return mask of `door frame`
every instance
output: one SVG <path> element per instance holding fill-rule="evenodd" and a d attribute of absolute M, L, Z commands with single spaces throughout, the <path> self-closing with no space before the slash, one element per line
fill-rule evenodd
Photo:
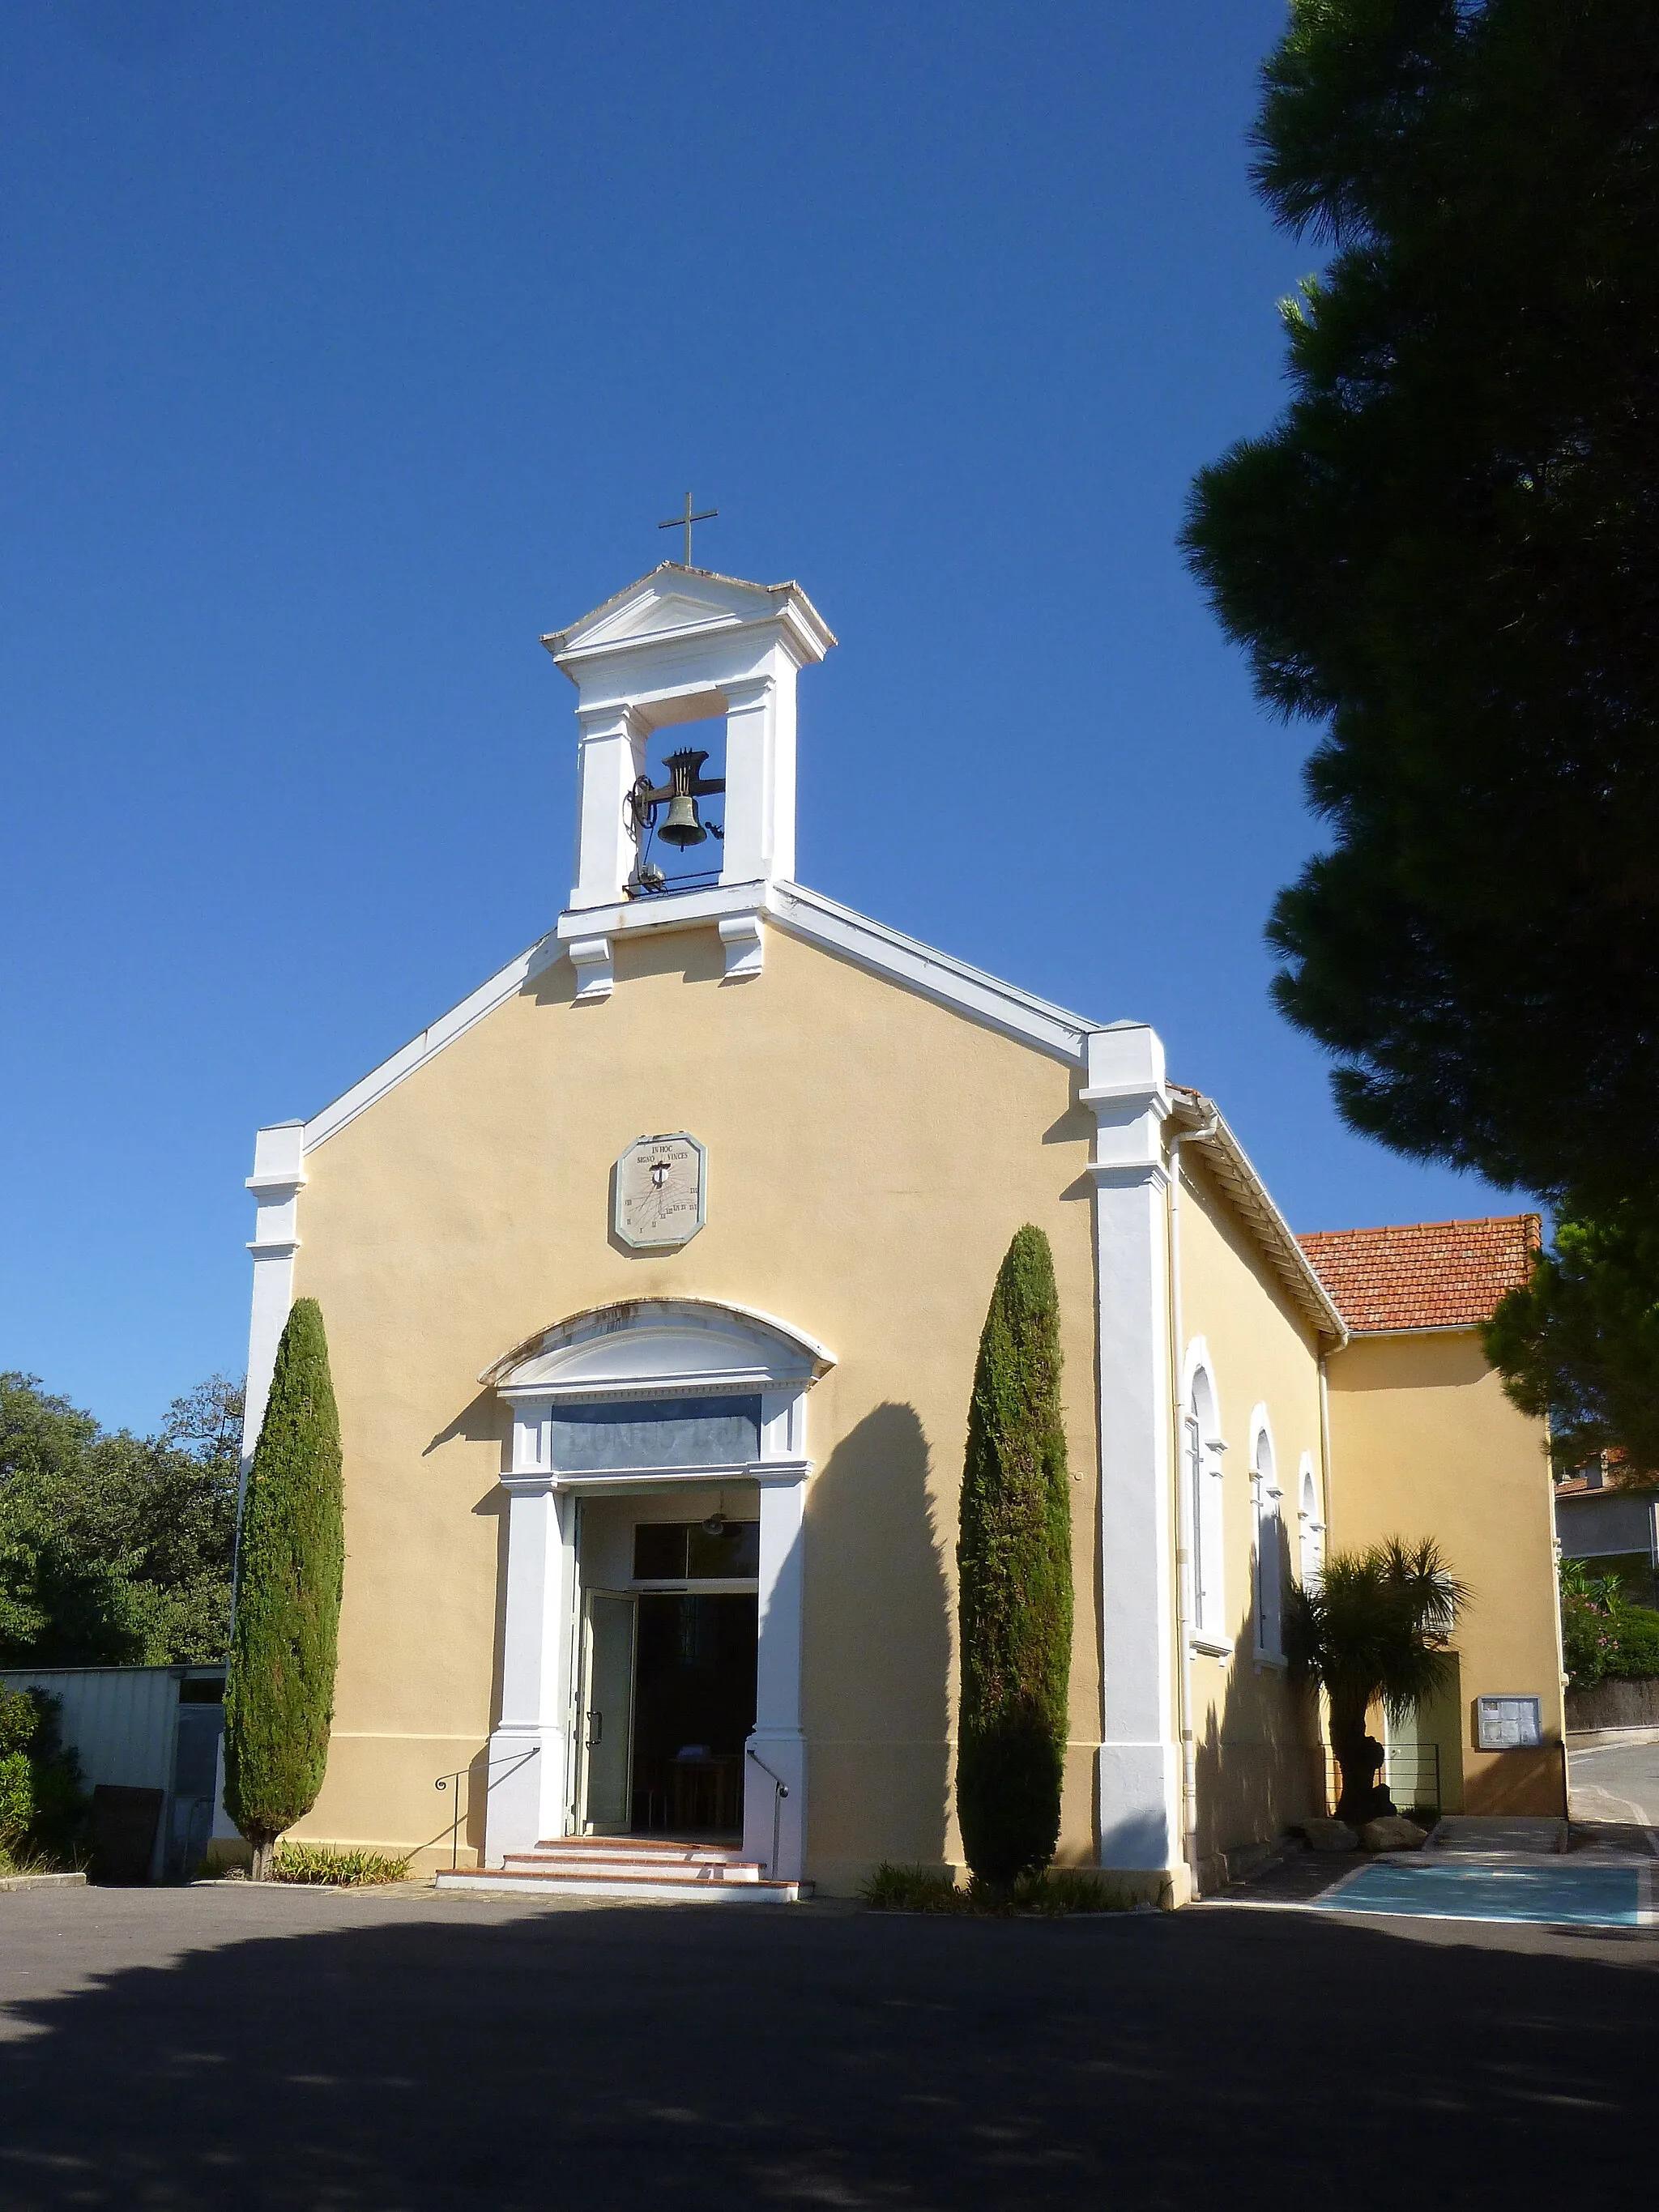
<path fill-rule="evenodd" d="M 572 1765 L 576 1783 L 570 1832 L 579 1835 L 626 1835 L 631 1832 L 635 1727 L 637 1694 L 638 1600 L 635 1593 L 596 1587 L 581 1589 L 577 1662 L 574 1673 L 575 1697 L 572 1712 Z M 592 1781 L 592 1753 L 603 1738 L 590 1732 L 594 1712 L 599 1713 L 601 1733 L 605 1726 L 604 1711 L 592 1704 L 592 1672 L 594 1652 L 592 1608 L 595 1599 L 627 1605 L 629 1613 L 629 1683 L 625 1732 L 623 1814 L 620 1824 L 596 1824 L 589 1814 L 587 1801 Z"/>
<path fill-rule="evenodd" d="M 826 1347 L 769 1315 L 708 1299 L 656 1299 L 587 1310 L 520 1344 L 481 1376 L 512 1411 L 511 1457 L 500 1480 L 508 1499 L 499 1717 L 492 1732 L 484 1863 L 492 1866 L 543 1836 L 564 1832 L 572 1810 L 572 1684 L 579 1657 L 575 1510 L 582 1498 L 744 1480 L 760 1486 L 757 1724 L 746 1747 L 744 1854 L 785 1881 L 803 1878 L 806 1848 L 807 1780 L 803 1698 L 805 1497 L 814 1462 L 805 1455 L 806 1400 L 813 1384 L 836 1363 Z M 758 1395 L 762 1401 L 758 1455 L 739 1462 L 574 1472 L 553 1464 L 551 1410 L 559 1401 Z"/>

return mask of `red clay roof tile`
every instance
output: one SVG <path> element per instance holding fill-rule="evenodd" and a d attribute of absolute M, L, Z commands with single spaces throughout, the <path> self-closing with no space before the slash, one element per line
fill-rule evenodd
<path fill-rule="evenodd" d="M 1350 1329 L 1356 1332 L 1472 1327 L 1489 1318 L 1504 1293 L 1527 1282 L 1540 1237 L 1540 1216 L 1526 1215 L 1313 1233 L 1297 1240 Z"/>

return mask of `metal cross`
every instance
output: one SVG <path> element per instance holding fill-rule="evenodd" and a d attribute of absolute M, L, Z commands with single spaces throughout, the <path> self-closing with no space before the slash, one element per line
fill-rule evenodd
<path fill-rule="evenodd" d="M 694 514 L 692 495 L 689 491 L 685 495 L 684 514 L 659 523 L 659 529 L 679 527 L 684 531 L 684 564 L 689 569 L 692 564 L 692 526 L 695 522 L 716 518 L 720 510 L 708 510 Z"/>

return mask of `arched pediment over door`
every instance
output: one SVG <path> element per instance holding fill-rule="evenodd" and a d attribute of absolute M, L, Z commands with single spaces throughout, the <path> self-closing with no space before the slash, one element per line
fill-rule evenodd
<path fill-rule="evenodd" d="M 514 1410 L 512 1476 L 551 1476 L 561 1488 L 606 1474 L 613 1482 L 635 1473 L 655 1480 L 707 1474 L 714 1467 L 760 1470 L 805 1457 L 804 1395 L 836 1361 L 820 1342 L 774 1316 L 738 1304 L 700 1299 L 634 1300 L 592 1309 L 560 1321 L 505 1354 L 479 1377 Z M 583 1431 L 582 1407 L 684 1407 L 679 1424 L 658 1423 L 665 1437 L 684 1438 L 683 1468 L 655 1450 L 639 1468 L 585 1467 L 561 1445 Z M 752 1406 L 754 1434 L 745 1443 L 736 1407 Z"/>

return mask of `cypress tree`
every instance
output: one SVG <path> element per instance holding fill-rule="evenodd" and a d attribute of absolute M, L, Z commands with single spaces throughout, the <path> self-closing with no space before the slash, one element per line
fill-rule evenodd
<path fill-rule="evenodd" d="M 248 1478 L 240 1538 L 234 1626 L 226 1686 L 226 1808 L 252 1847 L 254 1879 L 266 1878 L 276 1838 L 311 1809 L 325 1778 L 331 1717 L 344 1552 L 339 1431 L 320 1308 L 313 1299 L 300 1299 L 290 1312 L 277 1352 L 270 1393 Z"/>
<path fill-rule="evenodd" d="M 957 1789 L 957 1812 L 968 1864 L 975 1876 L 1000 1887 L 1048 1865 L 1059 1836 L 1073 1618 L 1070 1493 L 1060 1405 L 1058 1300 L 1050 1247 L 1043 1231 L 1027 1224 L 1016 1233 L 1000 1269 L 981 1340 L 969 1411 L 957 1550 L 961 1678 Z"/>

